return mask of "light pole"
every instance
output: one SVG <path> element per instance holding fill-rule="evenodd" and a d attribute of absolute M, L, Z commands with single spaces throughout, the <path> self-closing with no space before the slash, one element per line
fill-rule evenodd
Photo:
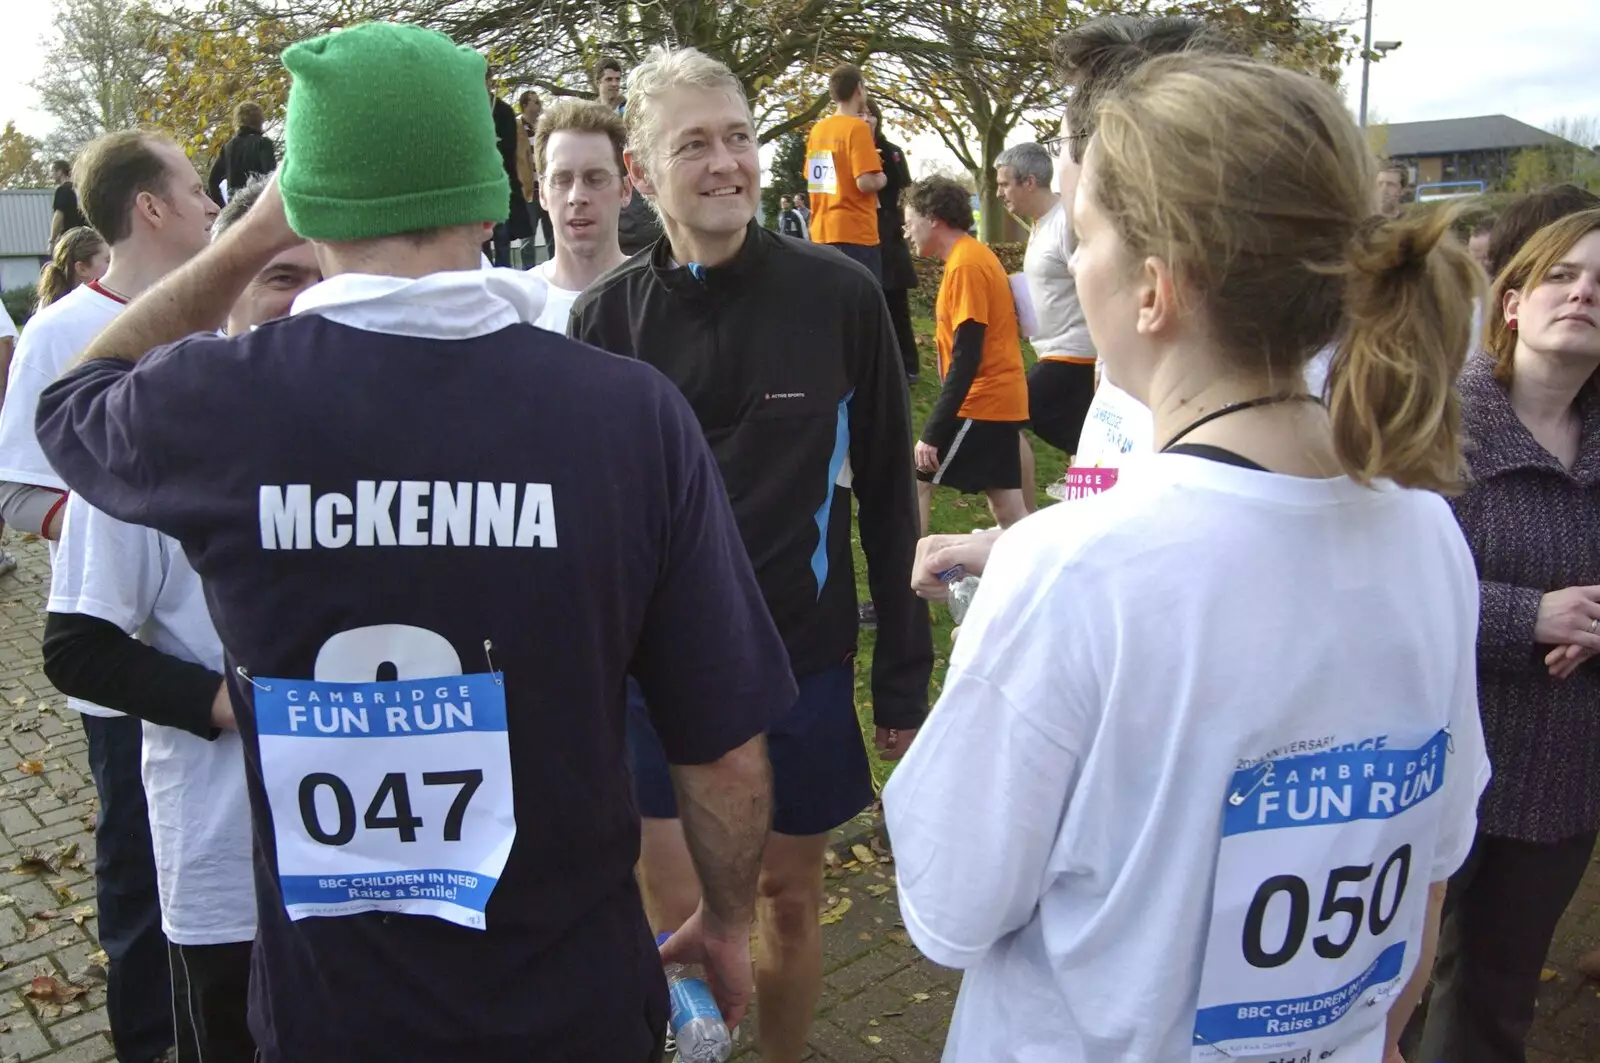
<path fill-rule="evenodd" d="M 1381 56 L 1401 46 L 1401 41 L 1383 41 L 1375 42 L 1371 41 L 1373 0 L 1367 0 L 1362 55 L 1362 75 L 1359 114 L 1359 126 L 1365 130 L 1367 123 L 1369 75 L 1371 57 L 1376 52 Z"/>

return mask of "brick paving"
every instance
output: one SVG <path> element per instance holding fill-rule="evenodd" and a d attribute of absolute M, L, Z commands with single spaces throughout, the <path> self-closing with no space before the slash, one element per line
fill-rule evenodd
<path fill-rule="evenodd" d="M 9 546 L 23 562 L 16 574 L 0 578 L 0 1063 L 104 1063 L 113 1059 L 104 1009 L 103 956 L 97 949 L 92 868 L 94 794 L 81 727 L 40 671 L 38 651 L 49 566 L 43 544 L 13 538 Z M 881 824 L 865 815 L 838 833 L 830 859 L 823 933 L 825 982 L 806 1058 L 829 1063 L 928 1063 L 938 1061 L 959 977 L 923 961 L 908 941 L 895 904 L 892 857 L 883 846 Z M 1597 860 L 1560 926 L 1541 993 L 1539 1018 L 1529 1042 L 1529 1063 L 1600 1063 L 1600 987 L 1582 980 L 1572 965 L 1588 948 L 1600 946 L 1600 867 Z M 737 1056 L 744 1063 L 755 1061 L 749 1049 Z"/>

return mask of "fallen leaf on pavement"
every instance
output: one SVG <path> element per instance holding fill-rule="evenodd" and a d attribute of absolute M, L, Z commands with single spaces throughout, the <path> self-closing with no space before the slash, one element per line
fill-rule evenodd
<path fill-rule="evenodd" d="M 1547 983 L 1558 978 L 1559 976 L 1556 970 L 1547 967 L 1540 970 L 1539 981 L 1542 983 Z"/>
<path fill-rule="evenodd" d="M 35 775 L 42 774 L 45 769 L 43 762 L 31 760 L 21 762 L 18 766 L 18 770 L 27 775 Z"/>
<path fill-rule="evenodd" d="M 851 846 L 851 851 L 858 861 L 865 865 L 870 865 L 876 863 L 876 858 L 870 848 L 863 844 L 858 843 Z"/>
<path fill-rule="evenodd" d="M 929 994 L 924 992 L 913 993 L 910 998 L 912 1001 L 920 1003 L 929 1001 L 931 998 Z"/>
<path fill-rule="evenodd" d="M 865 1040 L 871 1044 L 878 1044 L 882 1042 L 882 1038 L 875 1035 L 866 1035 Z"/>
<path fill-rule="evenodd" d="M 24 995 L 38 1002 L 60 1005 L 69 1003 L 87 994 L 87 989 L 67 983 L 63 983 L 48 975 L 41 975 L 32 979 Z"/>
<path fill-rule="evenodd" d="M 74 923 L 79 926 L 83 926 L 86 919 L 95 917 L 95 908 L 91 906 L 85 906 L 76 909 L 71 913 Z"/>
<path fill-rule="evenodd" d="M 874 897 L 882 897 L 890 891 L 891 887 L 885 884 L 873 884 L 866 887 L 867 892 Z"/>
<path fill-rule="evenodd" d="M 848 898 L 842 898 L 834 905 L 822 913 L 818 920 L 820 925 L 830 925 L 838 923 L 851 908 L 853 902 Z"/>
<path fill-rule="evenodd" d="M 13 873 L 30 873 L 39 874 L 56 872 L 57 868 L 46 855 L 37 850 L 26 850 L 21 856 L 17 864 L 12 867 Z"/>

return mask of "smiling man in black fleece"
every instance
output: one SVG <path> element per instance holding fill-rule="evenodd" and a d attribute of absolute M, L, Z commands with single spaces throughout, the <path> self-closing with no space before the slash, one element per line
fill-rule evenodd
<path fill-rule="evenodd" d="M 628 106 L 629 177 L 662 217 L 668 237 L 592 286 L 573 308 L 572 337 L 650 363 L 686 395 L 712 448 L 759 586 L 784 642 L 800 696 L 771 726 L 767 742 L 774 776 L 774 826 L 764 851 L 758 902 L 761 948 L 756 959 L 760 1050 L 765 1063 L 797 1060 L 802 1053 L 820 983 L 821 870 L 826 834 L 873 800 L 871 775 L 854 706 L 854 659 L 858 630 L 850 512 L 854 497 L 878 623 L 871 683 L 877 746 L 886 760 L 902 756 L 925 716 L 932 655 L 927 609 L 908 588 L 917 532 L 908 395 L 888 308 L 872 275 L 831 248 L 784 238 L 754 222 L 760 177 L 756 141 L 743 88 L 724 65 L 693 50 L 656 54 L 632 73 Z M 642 702 L 636 698 L 629 717 L 630 754 L 644 825 L 641 869 L 654 930 L 671 930 L 696 909 L 697 893 L 664 756 Z M 803 302 L 790 296 L 800 285 L 809 293 Z"/>

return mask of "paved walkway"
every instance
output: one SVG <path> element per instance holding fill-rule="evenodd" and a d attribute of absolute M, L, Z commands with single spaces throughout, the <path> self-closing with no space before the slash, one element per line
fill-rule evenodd
<path fill-rule="evenodd" d="M 49 566 L 42 543 L 19 543 L 12 537 L 11 547 L 23 561 L 17 574 L 0 578 L 0 1063 L 101 1063 L 112 1060 L 104 1007 L 103 964 L 95 933 L 92 829 L 94 800 L 82 728 L 39 670 L 39 643 Z M 958 982 L 957 975 L 920 960 L 900 923 L 894 895 L 892 858 L 883 846 L 881 826 L 866 815 L 841 832 L 830 856 L 824 924 L 825 986 L 811 1040 L 811 1059 L 836 1063 L 927 1063 L 938 1060 Z M 1529 1063 L 1600 1063 L 1600 989 L 1576 976 L 1571 964 L 1587 949 L 1600 944 L 1600 866 L 1593 867 L 1558 933 L 1541 999 L 1540 1018 L 1530 1042 Z"/>

